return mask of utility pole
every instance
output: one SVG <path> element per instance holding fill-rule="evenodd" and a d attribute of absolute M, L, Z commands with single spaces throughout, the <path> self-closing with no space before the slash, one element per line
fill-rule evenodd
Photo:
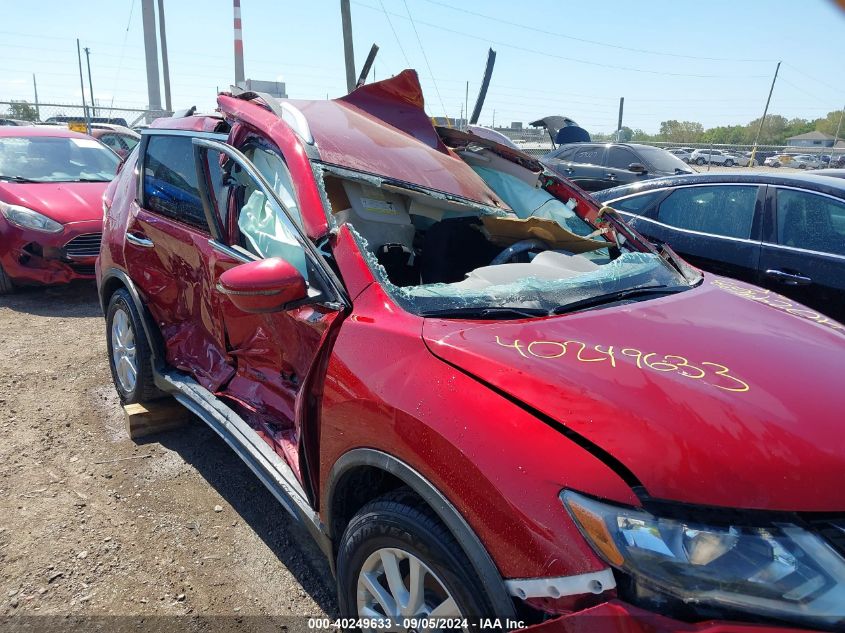
<path fill-rule="evenodd" d="M 165 18 L 163 0 L 158 0 L 159 35 L 161 42 L 161 53 L 164 88 L 165 108 L 168 112 L 172 112 L 171 95 L 171 89 L 169 71 L 169 65 L 166 39 Z"/>
<path fill-rule="evenodd" d="M 39 101 L 38 97 L 37 88 L 36 77 L 33 72 L 32 78 L 33 76 L 34 99 L 34 103 L 36 111 L 36 116 L 38 121 L 41 120 L 40 116 Z"/>
<path fill-rule="evenodd" d="M 623 117 L 624 103 L 624 97 L 620 97 L 618 119 L 616 138 L 616 142 L 620 142 Z"/>
<path fill-rule="evenodd" d="M 755 157 L 760 136 L 765 120 L 776 81 L 781 63 L 780 60 L 777 64 L 776 69 L 770 89 L 762 117 L 756 134 L 754 143 L 748 163 L 748 167 L 753 167 Z"/>
<path fill-rule="evenodd" d="M 352 32 L 350 3 L 349 0 L 340 0 L 344 49 L 345 66 L 347 87 L 348 92 L 352 92 L 356 86 L 353 39 Z"/>
<path fill-rule="evenodd" d="M 466 84 L 465 101 L 464 106 L 462 109 L 462 113 L 461 118 L 463 119 L 463 112 L 468 112 L 468 101 L 469 81 L 467 81 Z M 463 127 L 465 130 L 468 129 L 468 121 L 463 121 Z"/>
<path fill-rule="evenodd" d="M 142 0 L 142 18 L 148 91 L 148 109 L 156 111 L 161 111 L 161 101 L 158 59 L 158 48 L 155 24 L 155 8 L 152 0 Z M 146 122 L 150 122 L 150 116 Z"/>
<path fill-rule="evenodd" d="M 88 74 L 89 84 L 89 94 L 91 101 L 91 111 L 92 117 L 96 117 L 95 102 L 92 84 L 92 79 L 90 63 L 90 50 L 87 46 L 83 49 L 86 54 L 86 61 Z"/>
<path fill-rule="evenodd" d="M 83 72 L 81 58 L 81 51 L 79 39 L 77 39 L 77 46 L 80 82 L 83 110 L 86 123 L 87 133 L 91 134 L 91 125 L 89 111 L 85 100 Z"/>
<path fill-rule="evenodd" d="M 839 135 L 841 129 L 843 118 L 844 113 L 845 115 L 845 106 L 843 106 L 843 110 L 840 113 L 838 124 L 836 130 L 832 149 L 835 150 L 838 141 Z M 37 95 L 36 98 L 37 101 Z"/>
<path fill-rule="evenodd" d="M 239 87 L 244 87 L 245 83 L 245 78 L 243 52 L 242 23 L 240 0 L 233 0 L 234 16 L 234 44 L 235 66 L 235 85 Z"/>
<path fill-rule="evenodd" d="M 496 111 L 494 108 L 493 113 L 491 128 L 495 128 L 495 117 Z"/>

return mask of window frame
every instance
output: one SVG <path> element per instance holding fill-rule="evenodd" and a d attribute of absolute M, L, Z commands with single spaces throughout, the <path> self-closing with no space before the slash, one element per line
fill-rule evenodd
<path fill-rule="evenodd" d="M 138 175 L 136 194 L 136 202 L 142 209 L 159 217 L 163 217 L 170 221 L 176 222 L 183 226 L 189 227 L 193 230 L 209 235 L 213 235 L 213 226 L 208 226 L 208 218 L 206 218 L 206 228 L 197 225 L 150 209 L 145 192 L 146 162 L 148 146 L 151 138 L 161 136 L 179 136 L 192 138 L 205 138 L 211 140 L 217 140 L 225 142 L 227 135 L 218 133 L 197 132 L 189 130 L 173 130 L 153 128 L 143 130 L 139 144 L 140 148 L 137 165 Z"/>
<path fill-rule="evenodd" d="M 207 220 L 211 224 L 212 232 L 209 245 L 216 250 L 243 263 L 264 259 L 244 250 L 227 244 L 228 235 L 224 235 L 212 203 L 208 195 L 208 175 L 205 167 L 208 151 L 220 152 L 239 165 L 249 177 L 253 179 L 268 200 L 272 200 L 284 213 L 305 253 L 306 259 L 315 273 L 320 287 L 316 289 L 311 289 L 305 303 L 316 302 L 342 309 L 351 307 L 351 303 L 340 280 L 331 269 L 324 257 L 305 233 L 303 229 L 295 223 L 286 206 L 263 176 L 239 149 L 229 144 L 227 135 L 212 134 L 214 135 L 193 135 L 193 161 L 197 169 L 199 194 Z M 312 297 L 311 290 L 317 290 Z"/>

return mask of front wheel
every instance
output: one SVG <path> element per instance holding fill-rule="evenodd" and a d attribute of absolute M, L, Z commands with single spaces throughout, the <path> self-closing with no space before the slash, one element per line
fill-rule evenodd
<path fill-rule="evenodd" d="M 145 402 L 161 397 L 162 393 L 154 385 L 150 350 L 140 317 L 133 301 L 127 290 L 119 289 L 111 297 L 107 311 L 107 343 L 111 373 L 115 387 L 122 403 L 129 404 Z"/>
<path fill-rule="evenodd" d="M 337 579 L 340 606 L 342 617 L 390 619 L 401 629 L 404 619 L 437 618 L 466 619 L 470 622 L 494 615 L 484 588 L 459 544 L 428 507 L 411 494 L 400 490 L 381 497 L 367 505 L 351 520 L 341 539 L 337 559 Z"/>
<path fill-rule="evenodd" d="M 0 264 L 0 296 L 10 294 L 14 292 L 14 287 L 8 275 Z"/>
<path fill-rule="evenodd" d="M 699 166 L 701 166 L 705 164 L 706 162 L 704 158 L 700 157 L 696 159 L 695 163 Z"/>
<path fill-rule="evenodd" d="M 731 167 L 734 165 L 734 161 L 730 159 L 729 159 L 725 161 L 725 166 L 730 167 Z"/>

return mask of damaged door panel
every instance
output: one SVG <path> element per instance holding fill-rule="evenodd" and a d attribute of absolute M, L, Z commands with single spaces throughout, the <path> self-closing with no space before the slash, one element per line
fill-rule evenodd
<path fill-rule="evenodd" d="M 229 298 L 218 283 L 214 288 L 215 303 L 220 307 L 227 352 L 235 371 L 231 379 L 219 389 L 218 395 L 228 399 L 278 455 L 284 458 L 302 481 L 300 447 L 302 426 L 313 409 L 308 403 L 308 391 L 304 388 L 332 326 L 341 314 L 342 305 L 329 300 L 330 290 L 299 226 L 300 213 L 291 175 L 281 154 L 267 139 L 252 135 L 241 144 L 242 154 L 222 144 L 195 147 L 200 165 L 210 166 L 210 153 L 216 149 L 223 155 L 223 171 L 214 175 L 205 167 L 202 193 L 211 211 L 215 234 L 210 244 L 213 250 L 229 254 L 237 265 L 277 256 L 296 268 L 307 284 L 308 297 L 275 311 L 260 313 L 245 311 Z"/>

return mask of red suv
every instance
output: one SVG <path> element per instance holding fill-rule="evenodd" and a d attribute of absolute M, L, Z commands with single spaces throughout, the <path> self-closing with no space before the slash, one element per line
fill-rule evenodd
<path fill-rule="evenodd" d="M 432 127 L 415 73 L 407 71 L 332 101 L 277 100 L 257 93 L 219 94 L 219 115 L 163 120 L 147 131 L 106 194 L 107 214 L 97 270 L 114 382 L 123 402 L 140 402 L 170 393 L 220 434 L 282 503 L 317 539 L 336 572 L 340 608 L 348 626 L 379 629 L 387 616 L 402 629 L 470 627 L 475 619 L 497 617 L 507 629 L 551 619 L 567 630 L 769 631 L 790 624 L 818 630 L 845 624 L 845 389 L 845 327 L 748 285 L 697 271 L 664 247 L 658 250 L 578 189 L 520 151 L 461 131 Z"/>
<path fill-rule="evenodd" d="M 0 295 L 11 292 L 15 285 L 64 283 L 76 279 L 93 279 L 94 263 L 99 253 L 103 212 L 102 197 L 108 183 L 115 175 L 120 159 L 98 141 L 86 135 L 55 127 L 0 126 Z"/>

